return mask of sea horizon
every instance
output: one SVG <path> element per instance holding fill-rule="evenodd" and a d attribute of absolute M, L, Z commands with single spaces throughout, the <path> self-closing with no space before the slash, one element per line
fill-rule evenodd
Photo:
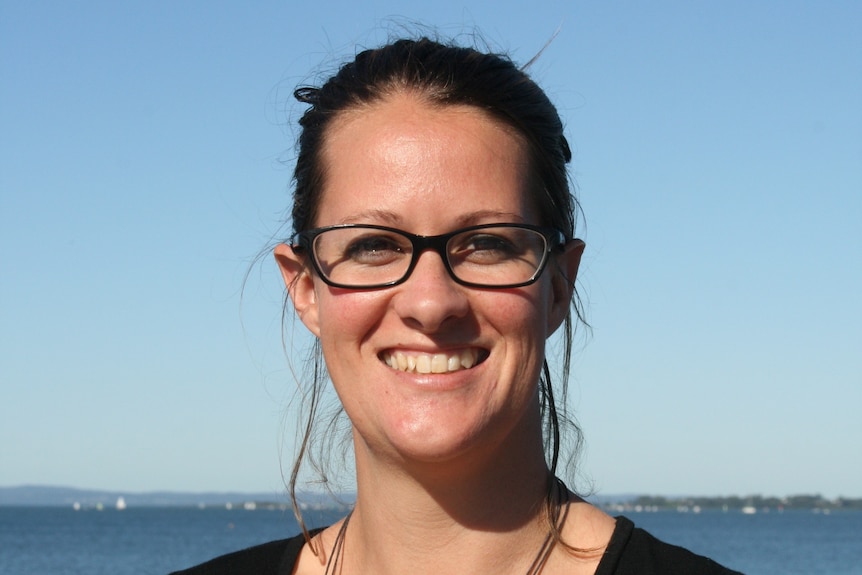
<path fill-rule="evenodd" d="M 0 486 L 0 506 L 73 507 L 77 509 L 97 508 L 218 506 L 256 508 L 274 508 L 289 509 L 292 505 L 286 489 L 263 491 L 228 490 L 222 491 L 160 490 L 144 491 L 84 488 L 54 485 L 26 484 L 13 486 Z M 784 496 L 756 494 L 711 495 L 669 494 L 651 494 L 644 492 L 624 493 L 594 493 L 584 497 L 591 503 L 617 512 L 672 510 L 683 512 L 697 512 L 701 509 L 743 509 L 747 512 L 793 509 L 836 510 L 862 510 L 862 498 L 837 497 L 829 498 L 816 493 Z M 297 499 L 303 509 L 348 509 L 355 502 L 355 492 L 308 491 L 297 492 Z"/>

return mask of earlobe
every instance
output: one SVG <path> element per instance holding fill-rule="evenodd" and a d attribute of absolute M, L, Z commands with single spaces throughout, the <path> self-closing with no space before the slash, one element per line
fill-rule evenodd
<path fill-rule="evenodd" d="M 564 247 L 562 253 L 557 254 L 555 260 L 551 265 L 555 267 L 552 282 L 552 307 L 549 316 L 549 333 L 555 331 L 561 324 L 568 314 L 574 290 L 575 283 L 582 255 L 586 244 L 580 239 L 572 239 Z"/>
<path fill-rule="evenodd" d="M 319 329 L 317 299 L 313 278 L 305 257 L 294 252 L 292 248 L 285 244 L 278 244 L 274 250 L 274 256 L 279 267 L 289 295 L 297 314 L 305 325 L 315 336 L 319 337 Z"/>

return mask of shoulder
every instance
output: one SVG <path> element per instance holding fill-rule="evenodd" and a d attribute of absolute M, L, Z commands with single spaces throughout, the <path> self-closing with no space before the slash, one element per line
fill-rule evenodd
<path fill-rule="evenodd" d="M 728 569 L 708 558 L 696 554 L 684 548 L 662 542 L 644 530 L 636 527 L 630 520 L 624 517 L 618 517 L 615 531 L 595 575 L 740 575 L 736 572 Z"/>
<path fill-rule="evenodd" d="M 199 565 L 180 571 L 175 572 L 170 575 L 236 575 L 250 573 L 258 575 L 290 575 L 297 559 L 305 543 L 304 535 L 300 534 L 291 538 L 273 541 L 217 557 Z"/>

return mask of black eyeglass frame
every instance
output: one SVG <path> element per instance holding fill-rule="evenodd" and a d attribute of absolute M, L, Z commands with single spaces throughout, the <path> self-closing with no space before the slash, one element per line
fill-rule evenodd
<path fill-rule="evenodd" d="M 537 281 L 543 272 L 550 258 L 552 252 L 565 246 L 567 240 L 564 233 L 554 228 L 516 223 L 490 223 L 466 227 L 443 234 L 431 236 L 425 236 L 414 234 L 392 227 L 369 224 L 341 224 L 316 228 L 295 233 L 290 239 L 290 248 L 297 254 L 304 252 L 309 253 L 311 262 L 319 277 L 328 285 L 339 289 L 367 290 L 391 287 L 404 283 L 412 274 L 421 254 L 430 249 L 438 253 L 451 279 L 462 286 L 486 289 L 508 289 L 527 286 Z M 411 243 L 413 250 L 410 263 L 401 278 L 393 281 L 359 286 L 339 283 L 332 280 L 323 272 L 313 248 L 316 237 L 330 230 L 346 228 L 374 229 L 398 234 L 408 239 Z M 525 229 L 539 233 L 545 239 L 545 249 L 535 272 L 525 281 L 510 284 L 492 285 L 466 281 L 458 278 L 451 266 L 446 248 L 450 239 L 458 235 L 475 230 L 499 227 Z"/>

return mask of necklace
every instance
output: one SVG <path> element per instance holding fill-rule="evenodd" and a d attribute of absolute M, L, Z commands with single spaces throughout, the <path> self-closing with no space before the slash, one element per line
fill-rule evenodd
<path fill-rule="evenodd" d="M 550 510 L 550 518 L 554 528 L 549 530 L 538 552 L 525 575 L 539 575 L 556 544 L 559 533 L 567 518 L 570 502 L 568 489 L 561 479 L 555 477 L 556 492 L 557 490 L 556 503 Z M 325 575 L 334 575 L 338 573 L 338 564 L 343 555 L 343 550 L 345 533 L 353 511 L 351 510 L 347 515 L 341 525 L 334 541 L 326 566 Z M 551 494 L 549 489 L 549 500 Z"/>

